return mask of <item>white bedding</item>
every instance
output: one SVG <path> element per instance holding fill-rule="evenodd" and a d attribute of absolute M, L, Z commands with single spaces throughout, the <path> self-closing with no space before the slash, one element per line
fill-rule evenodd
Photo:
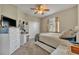
<path fill-rule="evenodd" d="M 42 33 L 39 35 L 39 40 L 49 45 L 54 47 L 57 48 L 59 45 L 69 46 L 70 45 L 73 45 L 68 41 L 67 40 L 61 39 L 59 37 L 61 35 L 61 33 Z M 49 52 L 50 52 L 50 53 L 53 52 L 53 48 L 52 49 L 50 49 L 50 47 L 46 48 L 42 46 L 44 44 L 40 45 L 40 44 L 37 44 L 37 45 L 40 45 L 40 47 L 41 47 L 45 49 Z M 51 50 L 51 51 L 50 51 Z"/>
<path fill-rule="evenodd" d="M 69 53 L 68 48 L 64 46 L 60 45 L 59 45 L 54 52 L 50 53 L 53 55 L 68 55 Z"/>
<path fill-rule="evenodd" d="M 60 33 L 40 33 L 39 38 L 39 40 L 53 47 L 58 48 L 57 51 L 60 51 L 59 50 L 58 46 L 59 48 L 60 46 L 58 45 L 61 45 L 68 46 L 73 44 L 68 41 L 63 39 L 61 39 L 58 37 L 62 34 Z M 52 53 L 55 49 L 48 46 L 38 41 L 35 43 L 42 48 L 53 54 L 54 53 Z M 62 51 L 61 50 L 59 54 L 64 54 L 63 53 Z M 61 48 L 61 49 L 62 49 L 63 48 Z M 58 53 L 59 52 L 57 52 L 57 53 Z M 65 52 L 65 54 L 66 54 L 66 53 Z M 62 52 L 62 53 L 61 53 L 61 52 Z"/>
<path fill-rule="evenodd" d="M 70 48 L 62 45 L 59 45 L 54 52 L 51 53 L 51 55 L 76 55 L 70 51 Z"/>
<path fill-rule="evenodd" d="M 40 36 L 44 36 L 55 37 L 60 38 L 58 37 L 62 34 L 60 33 L 40 33 Z"/>
<path fill-rule="evenodd" d="M 61 39 L 58 37 L 62 34 L 60 33 L 41 33 L 39 37 L 39 40 L 48 44 L 54 47 L 56 47 L 61 44 L 64 45 L 70 45 L 72 44 L 68 41 L 63 39 Z"/>
<path fill-rule="evenodd" d="M 60 42 L 59 36 L 62 34 L 58 33 L 41 33 L 39 39 L 41 41 L 52 46 L 56 48 L 60 43 L 59 40 Z"/>

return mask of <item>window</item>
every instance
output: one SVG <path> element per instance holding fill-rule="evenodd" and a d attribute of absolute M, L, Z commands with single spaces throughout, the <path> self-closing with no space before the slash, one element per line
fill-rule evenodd
<path fill-rule="evenodd" d="M 48 28 L 49 32 L 60 32 L 60 24 L 59 17 L 55 17 L 51 19 L 49 19 L 49 24 Z"/>
<path fill-rule="evenodd" d="M 49 19 L 49 26 L 48 29 L 49 27 L 49 32 L 55 32 L 56 31 L 56 27 L 55 18 L 51 18 L 53 19 Z"/>

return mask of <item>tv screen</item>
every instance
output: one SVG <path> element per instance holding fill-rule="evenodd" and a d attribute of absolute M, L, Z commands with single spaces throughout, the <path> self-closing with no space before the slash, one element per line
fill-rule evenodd
<path fill-rule="evenodd" d="M 4 23 L 5 21 L 9 23 L 9 26 L 13 26 L 16 27 L 16 20 L 3 16 L 3 19 L 2 19 Z"/>

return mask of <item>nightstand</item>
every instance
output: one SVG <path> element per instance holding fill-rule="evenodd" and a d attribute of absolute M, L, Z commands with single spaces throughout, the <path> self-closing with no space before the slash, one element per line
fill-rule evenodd
<path fill-rule="evenodd" d="M 79 44 L 75 44 L 71 46 L 71 52 L 77 54 L 79 54 Z"/>

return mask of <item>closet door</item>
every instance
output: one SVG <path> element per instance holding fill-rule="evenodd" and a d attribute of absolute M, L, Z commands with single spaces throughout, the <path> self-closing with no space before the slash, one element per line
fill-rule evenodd
<path fill-rule="evenodd" d="M 36 34 L 38 34 L 40 30 L 39 31 L 40 27 L 39 24 L 40 26 L 39 22 L 34 22 L 30 21 L 29 24 L 29 33 L 30 37 L 28 38 L 33 39 L 34 39 Z"/>

